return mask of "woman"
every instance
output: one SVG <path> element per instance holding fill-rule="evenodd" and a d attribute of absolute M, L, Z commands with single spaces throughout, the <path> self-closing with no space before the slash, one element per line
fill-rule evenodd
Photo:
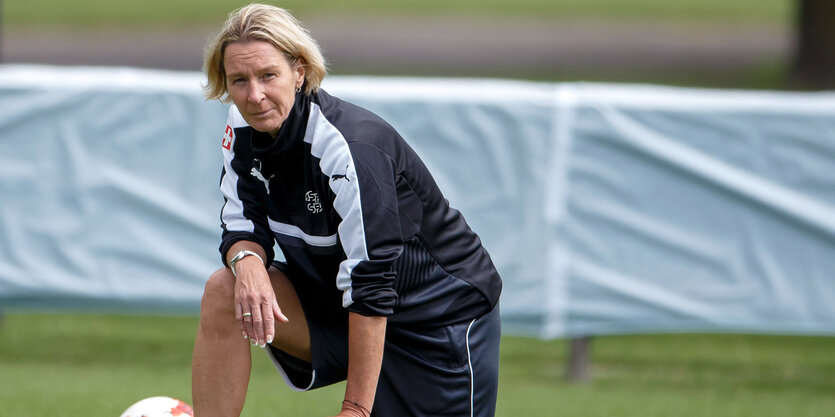
<path fill-rule="evenodd" d="M 264 348 L 291 389 L 308 390 L 348 379 L 340 416 L 493 416 L 496 402 L 500 327 L 497 306 L 502 283 L 486 251 L 458 211 L 450 208 L 423 163 L 392 127 L 370 112 L 326 94 L 319 86 L 325 74 L 324 60 L 315 41 L 288 12 L 272 6 L 254 4 L 233 12 L 206 52 L 207 96 L 212 99 L 232 99 L 228 122 L 221 145 L 224 158 L 221 186 L 226 201 L 221 213 L 223 234 L 220 249 L 225 266 L 210 277 L 205 289 L 193 360 L 193 399 L 196 416 L 239 416 L 245 399 L 250 370 L 249 341 Z M 287 262 L 274 262 L 273 244 L 278 244 Z"/>

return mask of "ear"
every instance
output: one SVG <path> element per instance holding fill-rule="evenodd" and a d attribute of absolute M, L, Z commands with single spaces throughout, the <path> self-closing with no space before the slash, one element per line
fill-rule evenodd
<path fill-rule="evenodd" d="M 301 85 L 304 83 L 305 75 L 305 69 L 304 60 L 300 58 L 296 63 L 294 68 L 297 76 L 297 85 Z"/>

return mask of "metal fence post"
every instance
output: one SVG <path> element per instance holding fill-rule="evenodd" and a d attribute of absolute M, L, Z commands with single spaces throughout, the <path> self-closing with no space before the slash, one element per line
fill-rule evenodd
<path fill-rule="evenodd" d="M 591 379 L 591 374 L 590 365 L 591 353 L 592 337 L 585 336 L 570 339 L 569 344 L 569 351 L 566 374 L 569 381 L 575 383 L 588 383 Z"/>

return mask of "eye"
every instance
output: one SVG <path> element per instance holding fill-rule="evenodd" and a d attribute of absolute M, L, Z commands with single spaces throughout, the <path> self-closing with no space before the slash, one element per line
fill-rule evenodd
<path fill-rule="evenodd" d="M 277 77 L 277 74 L 273 73 L 265 73 L 262 77 L 262 78 L 267 79 L 271 79 Z"/>
<path fill-rule="evenodd" d="M 233 85 L 239 85 L 246 82 L 245 78 L 239 77 L 238 78 L 234 78 L 231 83 Z"/>

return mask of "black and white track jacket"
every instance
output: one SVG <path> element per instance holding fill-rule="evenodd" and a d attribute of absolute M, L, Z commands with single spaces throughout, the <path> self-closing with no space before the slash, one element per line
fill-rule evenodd
<path fill-rule="evenodd" d="M 225 261 L 229 248 L 240 239 L 258 242 L 266 251 L 269 264 L 274 258 L 273 245 L 277 242 L 288 263 L 322 285 L 342 291 L 343 307 L 364 315 L 390 316 L 389 322 L 441 325 L 476 317 L 490 310 L 498 301 L 501 290 L 501 280 L 486 250 L 458 211 L 450 207 L 423 162 L 392 127 L 373 113 L 332 96 L 321 90 L 309 95 L 298 93 L 294 107 L 275 139 L 248 126 L 235 106 L 231 107 L 222 146 L 224 165 L 220 188 L 226 200 L 221 212 L 223 234 L 220 250 Z"/>

